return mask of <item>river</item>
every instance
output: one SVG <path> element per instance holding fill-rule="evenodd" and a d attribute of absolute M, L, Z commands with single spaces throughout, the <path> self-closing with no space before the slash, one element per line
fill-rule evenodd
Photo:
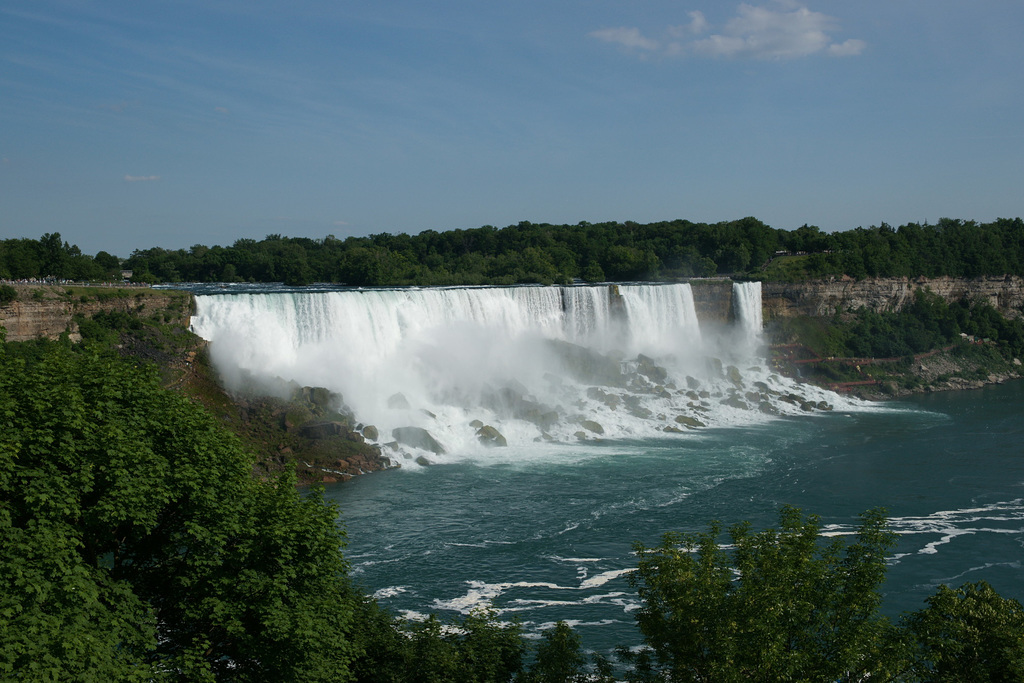
<path fill-rule="evenodd" d="M 631 543 L 655 544 L 665 531 L 703 531 L 711 519 L 730 524 L 747 519 L 759 528 L 774 525 L 780 505 L 792 504 L 821 517 L 829 532 L 851 531 L 864 509 L 885 506 L 900 540 L 889 562 L 883 609 L 891 616 L 919 608 L 938 585 L 987 580 L 1004 596 L 1024 600 L 1024 455 L 1022 446 L 1024 383 L 1016 382 L 972 391 L 929 394 L 852 412 L 836 411 L 692 433 L 683 438 L 519 447 L 433 467 L 415 467 L 374 474 L 326 488 L 326 498 L 339 504 L 349 540 L 348 553 L 356 580 L 393 611 L 413 616 L 435 611 L 443 617 L 492 603 L 505 619 L 517 617 L 534 633 L 563 618 L 579 629 L 586 647 L 601 650 L 640 642 L 632 616 L 638 602 L 627 576 L 635 561 Z"/>

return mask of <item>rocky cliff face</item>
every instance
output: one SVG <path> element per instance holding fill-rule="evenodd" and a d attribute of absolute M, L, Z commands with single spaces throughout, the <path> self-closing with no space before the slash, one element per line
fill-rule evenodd
<path fill-rule="evenodd" d="M 95 296 L 77 297 L 65 294 L 63 289 L 55 287 L 18 287 L 19 298 L 4 306 L 0 306 L 0 326 L 5 327 L 7 341 L 27 341 L 39 338 L 56 339 L 66 331 L 74 342 L 79 340 L 78 327 L 74 319 L 76 315 L 89 317 L 100 311 L 116 311 L 149 315 L 156 311 L 173 311 L 174 317 L 182 318 L 183 327 L 188 325 L 188 307 L 170 307 L 171 298 L 180 298 L 183 302 L 187 294 L 154 296 L 149 290 L 141 289 L 135 292 L 123 289 L 109 291 L 118 292 L 118 296 L 99 297 Z"/>
<path fill-rule="evenodd" d="M 765 320 L 799 316 L 827 316 L 864 307 L 879 312 L 900 310 L 914 297 L 914 292 L 920 289 L 928 290 L 951 302 L 965 297 L 982 299 L 998 309 L 1003 315 L 1013 318 L 1024 316 L 1024 278 L 1016 276 L 961 278 L 879 278 L 863 280 L 840 280 L 793 283 L 768 282 L 763 285 L 762 292 Z"/>
<path fill-rule="evenodd" d="M 726 322 L 733 316 L 732 307 L 732 280 L 725 279 L 723 280 L 694 280 L 690 282 L 694 300 L 695 309 L 699 320 L 704 321 Z"/>

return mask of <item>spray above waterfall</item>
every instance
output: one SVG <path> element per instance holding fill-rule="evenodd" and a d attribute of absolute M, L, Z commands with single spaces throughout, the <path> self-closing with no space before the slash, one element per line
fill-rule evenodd
<path fill-rule="evenodd" d="M 382 443 L 392 441 L 396 459 L 417 454 L 437 462 L 491 446 L 676 435 L 704 427 L 753 423 L 778 415 L 828 407 L 836 395 L 793 383 L 769 371 L 761 346 L 760 283 L 735 283 L 732 294 L 732 321 L 724 325 L 698 319 L 690 284 L 627 284 L 592 286 L 359 290 L 199 295 L 192 329 L 210 342 L 212 359 L 230 391 L 287 382 L 324 387 L 340 394 L 361 423 L 374 425 Z"/>

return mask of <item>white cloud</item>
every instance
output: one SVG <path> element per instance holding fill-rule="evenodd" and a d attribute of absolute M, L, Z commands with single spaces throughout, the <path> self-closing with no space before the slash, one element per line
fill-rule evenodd
<path fill-rule="evenodd" d="M 839 57 L 854 56 L 858 55 L 866 48 L 866 44 L 863 40 L 855 39 L 849 39 L 840 44 L 833 44 L 828 47 L 828 54 L 832 56 Z"/>
<path fill-rule="evenodd" d="M 825 49 L 830 44 L 826 30 L 832 27 L 833 20 L 826 15 L 800 7 L 790 11 L 777 11 L 770 8 L 741 4 L 737 16 L 727 22 L 722 35 L 713 35 L 709 38 L 695 43 L 693 48 L 699 53 L 723 57 L 748 56 L 758 59 L 789 59 L 807 56 Z"/>
<path fill-rule="evenodd" d="M 123 179 L 127 182 L 143 182 L 156 181 L 160 180 L 160 176 L 156 175 L 145 176 L 141 176 L 125 175 Z"/>
<path fill-rule="evenodd" d="M 649 51 L 653 51 L 660 48 L 660 43 L 644 36 L 638 28 L 632 27 L 620 27 L 618 28 L 611 28 L 594 31 L 589 34 L 592 37 L 628 48 Z"/>
<path fill-rule="evenodd" d="M 837 21 L 828 15 L 813 11 L 793 0 L 777 0 L 769 5 L 757 6 L 745 3 L 739 5 L 736 14 L 719 29 L 715 31 L 702 12 L 689 11 L 690 23 L 666 27 L 666 34 L 673 39 L 662 42 L 646 36 L 637 28 L 623 27 L 593 31 L 590 36 L 630 48 L 660 53 L 668 56 L 690 54 L 707 57 L 767 60 L 784 60 L 801 58 L 819 54 L 840 57 L 860 55 L 867 43 L 858 39 L 848 39 L 840 43 L 832 42 L 830 35 L 837 27 Z"/>
<path fill-rule="evenodd" d="M 703 13 L 699 11 L 692 11 L 688 13 L 691 19 L 691 20 L 687 27 L 688 31 L 693 34 L 697 35 L 705 32 L 709 29 L 709 25 Z"/>

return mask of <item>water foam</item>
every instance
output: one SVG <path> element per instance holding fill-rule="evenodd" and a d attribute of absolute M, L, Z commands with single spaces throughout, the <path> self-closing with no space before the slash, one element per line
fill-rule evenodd
<path fill-rule="evenodd" d="M 417 455 L 437 464 L 469 458 L 492 464 L 554 455 L 537 444 L 691 434 L 692 428 L 747 425 L 830 405 L 856 410 L 856 402 L 777 375 L 768 369 L 762 348 L 760 283 L 735 283 L 733 295 L 734 323 L 716 330 L 698 320 L 690 284 L 323 291 L 198 295 L 193 330 L 211 342 L 211 356 L 230 390 L 240 391 L 256 382 L 270 386 L 274 378 L 307 386 L 322 386 L 339 393 L 361 422 L 376 425 L 383 441 L 390 441 L 393 430 L 411 426 L 428 430 L 445 452 L 428 452 L 406 443 L 392 455 L 411 467 Z M 512 449 L 483 448 L 478 437 L 481 423 L 496 428 Z M 576 457 L 587 457 L 585 450 L 573 449 Z"/>

